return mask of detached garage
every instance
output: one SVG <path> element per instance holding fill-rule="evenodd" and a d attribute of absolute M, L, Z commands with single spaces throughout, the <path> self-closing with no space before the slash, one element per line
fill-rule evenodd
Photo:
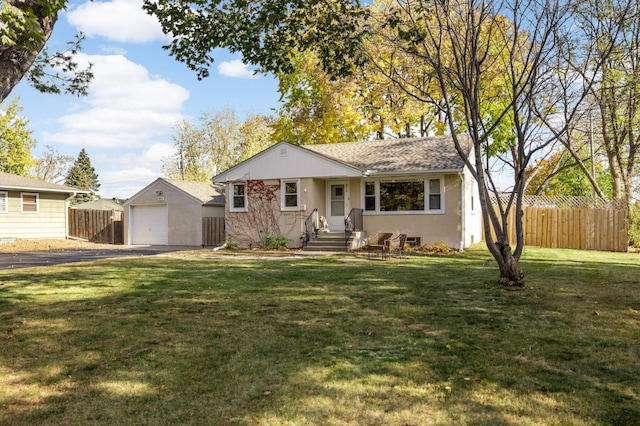
<path fill-rule="evenodd" d="M 206 244 L 212 244 L 211 238 L 206 236 L 207 228 L 206 224 L 212 222 L 206 218 L 224 218 L 224 187 L 208 183 L 174 180 L 159 178 L 140 191 L 124 203 L 124 214 L 125 244 L 132 245 L 157 245 L 200 246 Z"/>

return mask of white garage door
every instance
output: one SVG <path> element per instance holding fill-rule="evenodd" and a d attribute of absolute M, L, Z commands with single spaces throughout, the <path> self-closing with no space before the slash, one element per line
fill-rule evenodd
<path fill-rule="evenodd" d="M 131 212 L 131 244 L 138 245 L 168 245 L 168 217 L 166 205 L 153 206 L 133 206 Z"/>

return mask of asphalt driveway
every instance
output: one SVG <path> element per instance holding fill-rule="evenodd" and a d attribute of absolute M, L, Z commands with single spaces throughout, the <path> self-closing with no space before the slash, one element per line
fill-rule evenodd
<path fill-rule="evenodd" d="M 152 246 L 113 246 L 113 247 L 90 249 L 59 249 L 32 251 L 9 253 L 0 253 L 0 270 L 9 269 L 56 265 L 60 264 L 91 261 L 95 260 L 112 258 L 150 256 L 164 253 L 196 249 L 200 247 Z"/>

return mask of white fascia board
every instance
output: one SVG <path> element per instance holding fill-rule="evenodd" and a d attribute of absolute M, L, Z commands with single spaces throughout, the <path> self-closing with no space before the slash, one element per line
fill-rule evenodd
<path fill-rule="evenodd" d="M 212 178 L 212 182 L 224 182 L 246 180 L 286 179 L 311 178 L 357 177 L 363 176 L 363 171 L 304 148 L 285 142 L 280 142 L 263 151 L 226 171 Z"/>
<path fill-rule="evenodd" d="M 66 193 L 75 195 L 82 193 L 87 193 L 85 194 L 91 193 L 91 191 L 76 189 L 68 188 L 70 189 L 57 189 L 37 187 L 22 186 L 18 186 L 12 185 L 14 186 L 1 186 L 0 190 L 17 191 L 25 191 L 43 193 L 49 192 L 50 193 Z"/>

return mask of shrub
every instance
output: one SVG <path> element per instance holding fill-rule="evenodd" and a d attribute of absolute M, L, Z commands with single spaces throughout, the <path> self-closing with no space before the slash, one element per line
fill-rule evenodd
<path fill-rule="evenodd" d="M 224 246 L 229 249 L 234 249 L 238 247 L 238 244 L 233 240 L 231 238 L 227 238 L 224 243 Z"/>
<path fill-rule="evenodd" d="M 438 242 L 440 243 L 435 243 L 427 245 L 424 245 L 420 246 L 420 250 L 432 253 L 446 254 L 452 252 L 453 250 L 443 242 Z"/>
<path fill-rule="evenodd" d="M 289 240 L 286 237 L 282 236 L 271 235 L 270 233 L 263 233 L 261 237 L 260 245 L 265 249 L 277 249 L 282 247 L 286 247 Z"/>

